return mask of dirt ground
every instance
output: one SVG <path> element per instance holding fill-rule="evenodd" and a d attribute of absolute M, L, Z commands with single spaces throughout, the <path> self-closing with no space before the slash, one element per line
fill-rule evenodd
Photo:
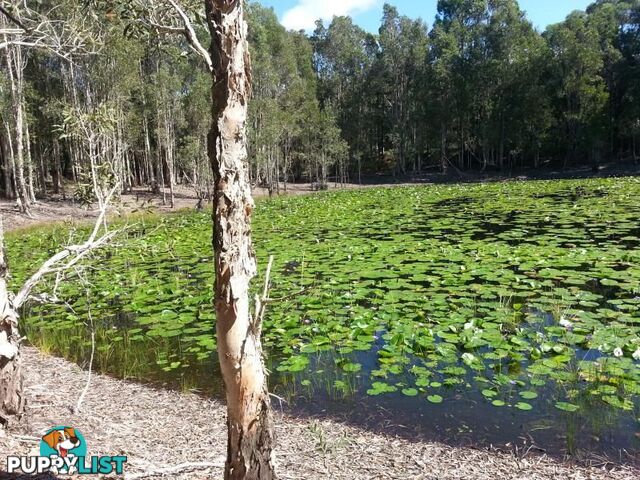
<path fill-rule="evenodd" d="M 363 177 L 361 183 L 350 183 L 343 185 L 329 183 L 329 190 L 406 185 L 421 185 L 441 183 L 463 183 L 561 179 L 620 176 L 640 176 L 640 164 L 615 162 L 602 165 L 595 175 L 590 166 L 585 166 L 561 170 L 552 168 L 516 170 L 509 172 L 450 172 L 447 176 L 437 172 L 425 173 L 418 176 L 402 177 L 371 175 Z M 68 200 L 63 200 L 57 196 L 51 196 L 45 201 L 41 201 L 32 208 L 32 219 L 19 213 L 14 201 L 0 200 L 0 214 L 3 218 L 6 231 L 47 223 L 75 220 L 89 220 L 97 216 L 98 211 L 91 208 L 85 208 Z M 198 201 L 192 189 L 179 185 L 175 187 L 175 204 L 172 210 L 167 203 L 163 203 L 162 195 L 152 194 L 146 188 L 136 188 L 133 193 L 122 195 L 118 204 L 112 207 L 111 215 L 123 215 L 133 211 L 146 210 L 160 212 L 168 212 L 186 208 L 195 208 Z M 315 193 L 312 183 L 287 184 L 286 191 L 281 184 L 280 195 L 301 195 Z M 255 188 L 253 194 L 256 199 L 268 196 L 268 191 L 263 188 Z M 165 188 L 165 195 L 168 203 L 168 189 Z"/>
<path fill-rule="evenodd" d="M 0 479 L 17 479 L 22 477 L 6 473 L 6 455 L 37 455 L 40 437 L 52 426 L 67 425 L 80 430 L 87 442 L 89 455 L 127 455 L 124 479 L 155 478 L 190 480 L 222 478 L 226 444 L 225 409 L 221 402 L 192 394 L 165 390 L 94 374 L 79 414 L 74 414 L 73 409 L 87 381 L 87 372 L 62 359 L 45 355 L 30 347 L 23 349 L 28 406 L 26 416 L 0 439 Z M 533 453 L 517 455 L 493 451 L 454 447 L 436 443 L 414 442 L 388 435 L 377 434 L 331 420 L 318 418 L 298 418 L 277 411 L 275 418 L 278 442 L 276 457 L 279 479 L 308 479 L 355 480 L 366 479 L 411 480 L 479 480 L 510 479 L 527 480 L 550 479 L 567 480 L 640 479 L 640 471 L 631 467 L 617 467 L 611 470 L 578 466 Z M 62 478 L 92 478 L 83 475 Z"/>

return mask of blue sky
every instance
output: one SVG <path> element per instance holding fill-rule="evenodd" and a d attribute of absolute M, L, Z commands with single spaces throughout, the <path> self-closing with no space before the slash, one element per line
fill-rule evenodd
<path fill-rule="evenodd" d="M 281 21 L 287 28 L 313 30 L 313 20 L 319 17 L 329 21 L 334 15 L 351 15 L 360 26 L 372 32 L 377 32 L 382 14 L 382 7 L 386 0 L 259 0 L 263 5 L 273 7 Z M 583 10 L 594 0 L 519 0 L 521 8 L 527 12 L 528 17 L 536 27 L 543 31 L 547 25 L 561 21 L 571 12 L 577 9 Z M 421 17 L 431 26 L 436 13 L 437 0 L 397 0 L 388 2 L 398 7 L 400 13 L 414 18 Z"/>

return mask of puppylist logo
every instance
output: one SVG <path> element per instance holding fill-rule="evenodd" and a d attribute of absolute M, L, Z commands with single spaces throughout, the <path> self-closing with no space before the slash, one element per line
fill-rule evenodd
<path fill-rule="evenodd" d="M 98 456 L 87 457 L 87 444 L 80 431 L 71 427 L 60 426 L 50 429 L 40 440 L 40 456 L 21 457 L 13 456 L 7 457 L 7 473 L 21 472 L 27 474 L 36 474 L 49 473 L 57 475 L 62 474 L 122 474 L 127 460 L 126 456 Z"/>

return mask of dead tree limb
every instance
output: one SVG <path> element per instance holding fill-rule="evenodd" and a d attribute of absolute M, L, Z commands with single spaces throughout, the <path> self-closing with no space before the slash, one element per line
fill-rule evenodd
<path fill-rule="evenodd" d="M 64 260 L 72 256 L 71 260 L 64 265 L 65 270 L 70 268 L 76 264 L 90 252 L 99 248 L 106 244 L 119 232 L 117 231 L 108 231 L 98 238 L 98 234 L 103 226 L 106 216 L 109 202 L 120 185 L 116 185 L 110 192 L 106 200 L 103 204 L 92 231 L 87 241 L 81 244 L 68 246 L 43 263 L 39 270 L 30 277 L 24 284 L 13 300 L 13 307 L 17 310 L 25 303 L 34 287 L 47 275 L 60 271 L 60 264 Z"/>
<path fill-rule="evenodd" d="M 28 31 L 29 29 L 16 17 L 12 14 L 4 7 L 0 5 L 0 13 L 2 13 L 6 18 L 19 27 L 24 31 Z"/>
<path fill-rule="evenodd" d="M 87 241 L 82 244 L 66 247 L 44 263 L 37 272 L 28 279 L 15 297 L 9 291 L 7 287 L 8 270 L 4 253 L 4 232 L 2 220 L 0 215 L 0 427 L 6 426 L 9 422 L 23 414 L 26 401 L 23 390 L 22 367 L 20 353 L 20 344 L 23 339 L 19 334 L 18 323 L 19 317 L 17 311 L 30 297 L 32 290 L 49 274 L 62 271 L 66 268 L 70 268 L 90 252 L 104 245 L 119 232 L 106 230 L 100 235 L 101 228 L 105 225 L 105 219 L 109 203 L 105 202 L 101 208 L 93 229 Z M 106 198 L 110 199 L 120 186 L 116 184 Z M 64 265 L 62 261 L 71 258 Z"/>

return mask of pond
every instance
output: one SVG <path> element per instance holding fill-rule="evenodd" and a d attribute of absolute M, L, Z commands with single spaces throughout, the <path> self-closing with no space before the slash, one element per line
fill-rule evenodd
<path fill-rule="evenodd" d="M 272 391 L 292 408 L 336 416 L 381 429 L 394 424 L 400 433 L 457 443 L 530 448 L 577 456 L 606 455 L 617 461 L 637 461 L 640 443 L 640 179 L 546 181 L 367 189 L 258 201 L 254 225 L 254 239 L 262 275 L 269 255 L 275 255 L 271 296 L 285 299 L 270 305 L 265 319 L 264 338 Z M 96 253 L 91 262 L 61 285 L 56 295 L 65 302 L 54 306 L 32 306 L 23 312 L 23 329 L 32 344 L 85 364 L 91 351 L 90 331 L 95 330 L 97 342 L 95 369 L 122 377 L 146 380 L 210 394 L 221 393 L 215 360 L 214 316 L 211 305 L 213 274 L 209 212 L 181 212 L 166 216 L 140 216 L 127 220 L 130 226 L 112 248 Z M 84 227 L 56 226 L 8 237 L 8 256 L 16 284 L 62 243 L 85 233 Z M 257 291 L 263 279 L 259 276 L 253 284 Z"/>

